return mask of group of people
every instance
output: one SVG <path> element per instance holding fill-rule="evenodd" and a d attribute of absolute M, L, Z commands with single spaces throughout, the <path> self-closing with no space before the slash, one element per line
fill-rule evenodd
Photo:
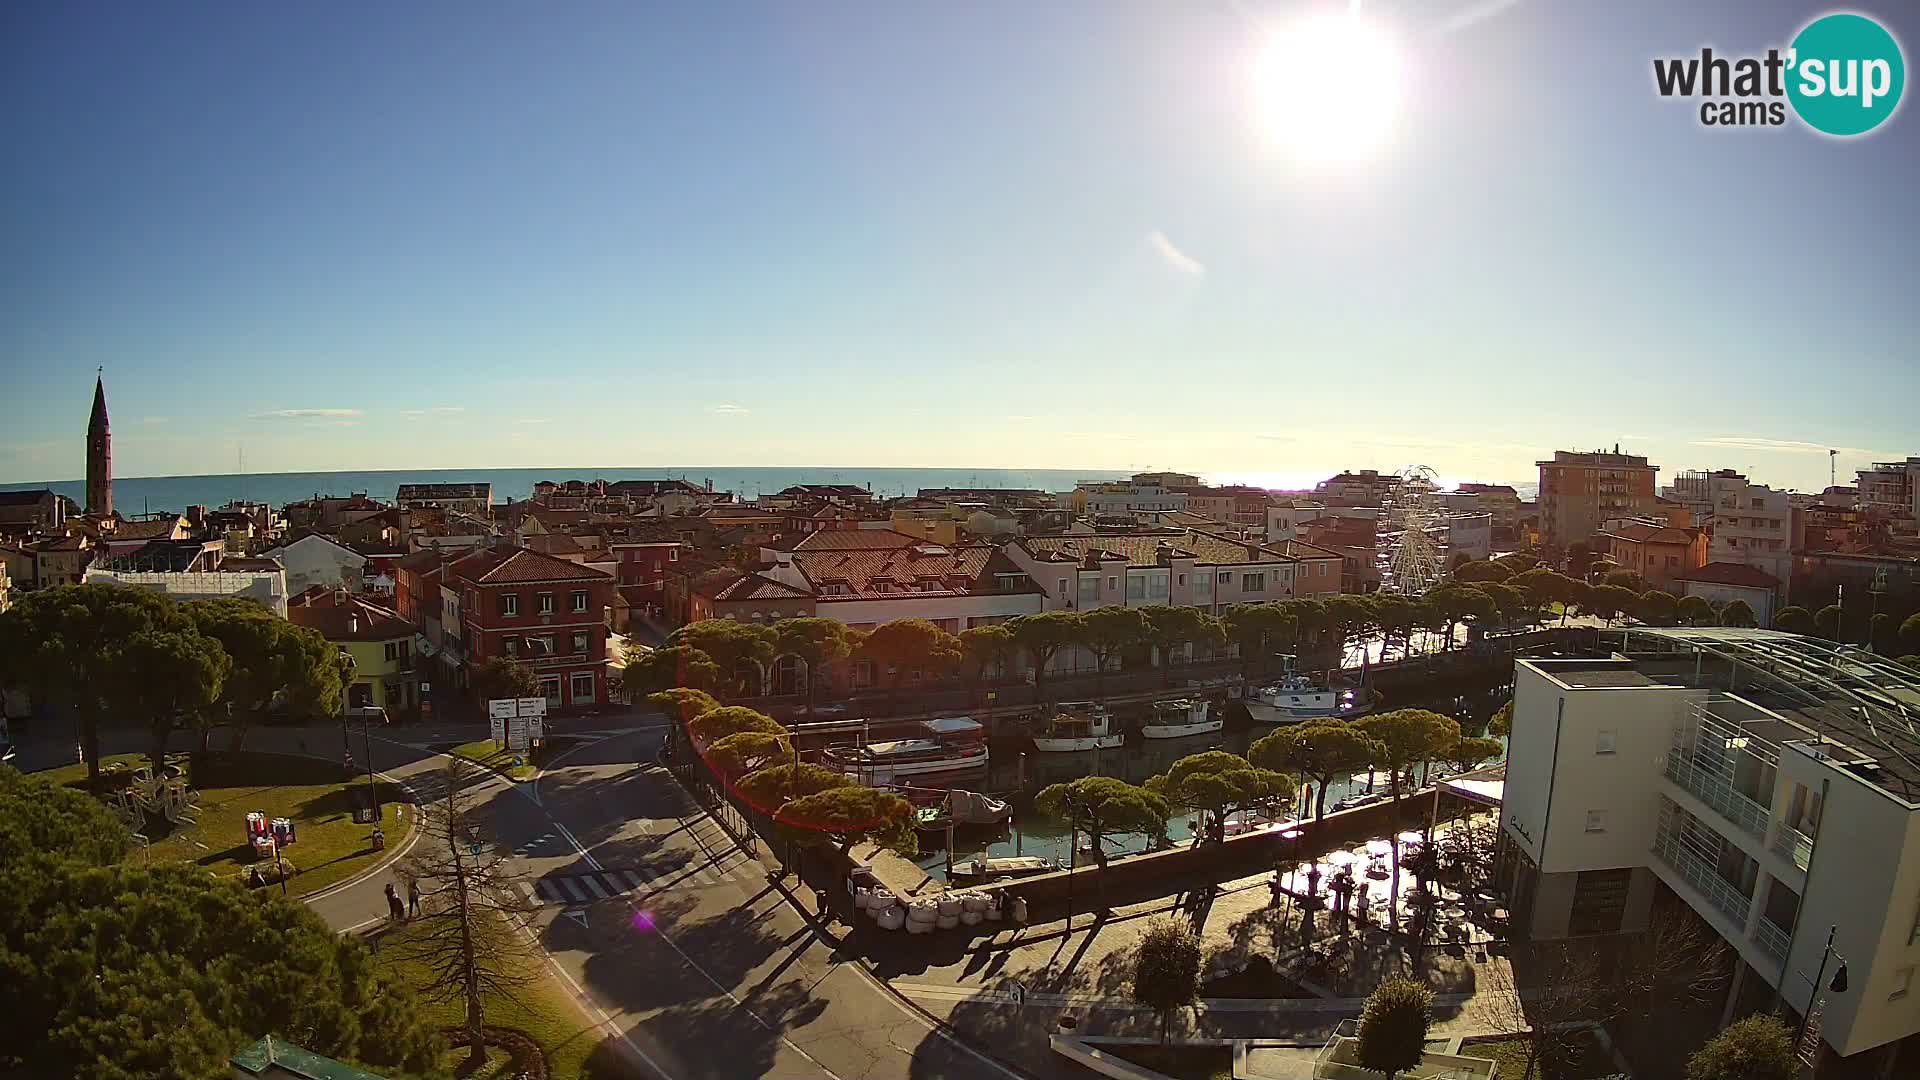
<path fill-rule="evenodd" d="M 420 892 L 417 881 L 409 880 L 406 886 L 406 899 L 404 903 L 395 884 L 390 881 L 385 888 L 385 894 L 389 905 L 390 922 L 399 923 L 419 914 Z"/>

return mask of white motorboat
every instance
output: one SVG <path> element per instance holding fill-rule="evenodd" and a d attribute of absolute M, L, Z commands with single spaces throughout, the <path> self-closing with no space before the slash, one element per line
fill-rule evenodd
<path fill-rule="evenodd" d="M 1149 739 L 1172 738 L 1222 731 L 1224 724 L 1222 719 L 1209 719 L 1210 711 L 1209 704 L 1204 698 L 1157 701 L 1152 704 L 1153 715 L 1141 728 L 1142 736 Z"/>
<path fill-rule="evenodd" d="M 1370 708 L 1371 694 L 1363 688 L 1334 687 L 1304 675 L 1290 673 L 1277 683 L 1248 690 L 1243 702 L 1252 720 L 1264 723 L 1296 723 L 1314 719 L 1346 719 L 1364 715 Z"/>
<path fill-rule="evenodd" d="M 1124 745 L 1124 735 L 1114 730 L 1111 716 L 1103 705 L 1090 702 L 1069 702 L 1060 704 L 1059 712 L 1033 739 L 1035 750 L 1043 752 L 1069 752 L 1116 748 Z"/>
<path fill-rule="evenodd" d="M 980 882 L 1028 877 L 1053 872 L 1063 868 L 1057 859 L 1029 856 L 1012 856 L 995 858 L 977 858 L 955 864 L 952 873 L 953 879 Z"/>
<path fill-rule="evenodd" d="M 982 726 L 971 718 L 938 718 L 923 722 L 924 737 L 873 742 L 858 746 L 829 748 L 822 753 L 822 764 L 869 786 L 881 786 L 895 783 L 903 778 L 964 771 L 983 767 L 988 763 L 989 753 Z"/>

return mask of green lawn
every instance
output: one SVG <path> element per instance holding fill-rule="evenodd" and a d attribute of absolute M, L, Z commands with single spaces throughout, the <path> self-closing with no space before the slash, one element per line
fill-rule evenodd
<path fill-rule="evenodd" d="M 551 1080 L 638 1080 L 613 1052 L 601 1048 L 606 1033 L 590 1025 L 551 973 L 537 959 L 531 962 L 541 968 L 535 981 L 517 993 L 518 1000 L 504 997 L 487 998 L 484 1007 L 487 1026 L 516 1029 L 532 1039 L 546 1055 Z M 411 929 L 405 925 L 381 935 L 380 967 L 417 990 L 427 978 L 419 964 L 398 959 L 389 946 L 404 939 Z M 433 1001 L 423 995 L 418 999 L 423 1019 L 439 1027 L 465 1024 L 464 1005 L 456 1001 Z M 469 1053 L 464 1046 L 450 1047 L 443 1064 L 449 1074 Z M 498 1071 L 499 1066 L 490 1059 L 488 1068 Z"/>
<path fill-rule="evenodd" d="M 221 877 L 242 877 L 254 862 L 245 840 L 245 815 L 250 811 L 263 811 L 270 817 L 287 817 L 295 823 L 297 841 L 285 851 L 295 870 L 287 885 L 291 895 L 308 895 L 366 869 L 384 855 L 370 846 L 371 823 L 356 824 L 352 819 L 353 800 L 339 764 L 310 758 L 250 752 L 212 754 L 193 785 L 200 795 L 199 824 L 180 829 L 151 824 L 144 858 L 176 860 L 198 864 Z M 378 783 L 383 827 L 389 850 L 399 849 L 413 823 L 394 784 Z M 107 769 L 123 775 L 148 764 L 145 754 L 113 755 L 103 760 L 103 781 L 111 783 Z M 70 765 L 36 774 L 70 786 L 85 788 L 86 772 L 84 765 Z M 168 761 L 186 765 L 188 754 L 173 754 Z M 362 773 L 354 787 L 364 788 L 367 780 Z"/>
<path fill-rule="evenodd" d="M 531 779 L 537 773 L 537 767 L 531 763 L 531 752 L 519 752 L 498 749 L 491 738 L 454 746 L 446 753 L 466 759 L 503 774 L 517 782 Z M 517 756 L 522 763 L 515 766 L 514 761 Z"/>

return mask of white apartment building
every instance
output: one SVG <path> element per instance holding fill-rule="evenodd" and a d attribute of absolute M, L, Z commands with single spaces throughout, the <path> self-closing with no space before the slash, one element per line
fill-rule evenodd
<path fill-rule="evenodd" d="M 1787 492 L 1743 480 L 1739 484 L 1722 484 L 1714 493 L 1709 561 L 1749 566 L 1762 571 L 1783 583 L 1790 579 L 1792 571 L 1792 513 Z"/>
<path fill-rule="evenodd" d="M 145 589 L 162 594 L 175 601 L 202 599 L 236 598 L 252 600 L 283 618 L 287 616 L 289 608 L 289 585 L 285 571 L 207 572 L 177 572 L 88 569 L 83 580 L 89 584 L 112 584 Z"/>
<path fill-rule="evenodd" d="M 1518 930 L 1538 939 L 1642 929 L 1656 889 L 1669 889 L 1730 945 L 1740 958 L 1728 1008 L 1759 979 L 1796 1012 L 1808 1009 L 1829 934 L 1849 969 L 1848 990 L 1826 993 L 1821 1035 L 1832 1053 L 1881 1077 L 1920 1076 L 1920 674 L 1860 652 L 1772 630 L 1627 629 L 1609 658 L 1520 660 L 1516 665 L 1513 724 L 1502 811 L 1500 870 Z"/>
<path fill-rule="evenodd" d="M 1144 606 L 1157 605 L 1198 607 L 1217 614 L 1232 604 L 1284 600 L 1296 596 L 1296 575 L 1304 562 L 1275 548 L 1196 531 L 1022 538 L 1006 545 L 1002 552 L 1045 592 L 1045 610 L 1087 610 L 1110 605 Z M 1327 577 L 1330 559 L 1317 561 L 1312 571 Z M 1325 591 L 1308 586 L 1300 591 Z"/>
<path fill-rule="evenodd" d="M 1920 520 L 1920 457 L 1909 457 L 1903 461 L 1875 463 L 1870 469 L 1860 470 L 1856 473 L 1859 507 L 1877 518 L 1904 523 L 1909 527 Z"/>

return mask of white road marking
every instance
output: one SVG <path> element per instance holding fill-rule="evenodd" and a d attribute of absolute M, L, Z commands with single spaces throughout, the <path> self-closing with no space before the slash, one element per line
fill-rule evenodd
<path fill-rule="evenodd" d="M 580 879 L 588 889 L 594 893 L 597 899 L 605 899 L 614 893 L 601 884 L 600 880 L 597 876 L 589 875 Z"/>

